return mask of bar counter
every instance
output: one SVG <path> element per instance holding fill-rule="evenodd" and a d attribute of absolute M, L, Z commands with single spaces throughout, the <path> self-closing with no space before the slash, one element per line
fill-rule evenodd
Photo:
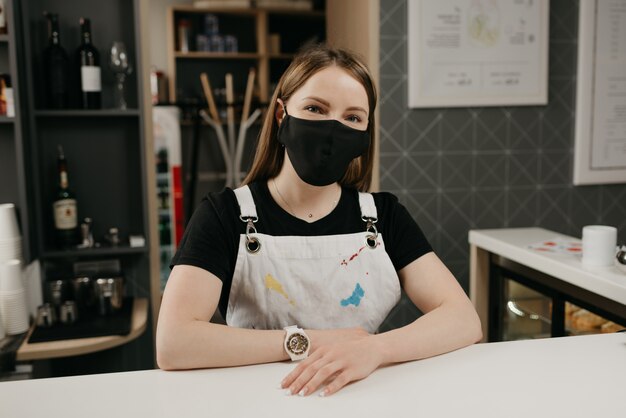
<path fill-rule="evenodd" d="M 432 417 L 543 417 L 547 416 L 572 417 L 623 417 L 626 411 L 622 401 L 626 382 L 626 333 L 605 334 L 508 342 L 479 344 L 432 358 L 381 368 L 363 381 L 358 382 L 327 398 L 312 395 L 308 397 L 287 396 L 278 387 L 279 382 L 294 366 L 290 363 L 278 363 L 243 367 L 172 372 L 154 370 L 0 383 L 0 404 L 3 417 L 61 416 L 65 418 L 126 416 L 131 417 L 325 417 L 398 417 L 409 416 Z"/>

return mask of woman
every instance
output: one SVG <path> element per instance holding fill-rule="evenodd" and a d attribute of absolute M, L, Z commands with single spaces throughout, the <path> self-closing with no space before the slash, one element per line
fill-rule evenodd
<path fill-rule="evenodd" d="M 319 45 L 299 54 L 282 76 L 272 98 L 260 136 L 253 165 L 241 188 L 209 194 L 197 208 L 181 241 L 163 297 L 157 331 L 157 357 L 159 366 L 165 370 L 244 365 L 289 360 L 302 360 L 280 384 L 290 394 L 308 395 L 321 389 L 320 396 L 331 395 L 349 383 L 366 377 L 382 365 L 425 358 L 472 344 L 482 338 L 478 315 L 454 277 L 434 254 L 423 233 L 396 197 L 388 193 L 364 193 L 370 185 L 374 150 L 374 113 L 377 97 L 371 77 L 365 66 L 348 52 Z M 377 329 L 400 298 L 400 286 L 424 315 L 405 327 L 378 334 Z M 218 307 L 228 326 L 208 322 Z"/>

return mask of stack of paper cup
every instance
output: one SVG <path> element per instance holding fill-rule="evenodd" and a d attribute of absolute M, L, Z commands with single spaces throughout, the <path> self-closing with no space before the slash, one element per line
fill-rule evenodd
<path fill-rule="evenodd" d="M 2 319 L 5 332 L 10 335 L 19 334 L 27 331 L 29 327 L 29 319 L 26 298 L 26 293 L 22 277 L 21 260 L 10 260 L 8 261 L 0 261 L 0 316 Z"/>
<path fill-rule="evenodd" d="M 22 240 L 17 222 L 15 207 L 15 205 L 11 203 L 7 203 L 5 204 L 0 204 L 0 261 L 7 260 L 18 259 L 22 259 Z"/>
<path fill-rule="evenodd" d="M 0 340 L 2 340 L 6 335 L 4 328 L 4 323 L 3 321 L 1 311 L 0 313 Z"/>

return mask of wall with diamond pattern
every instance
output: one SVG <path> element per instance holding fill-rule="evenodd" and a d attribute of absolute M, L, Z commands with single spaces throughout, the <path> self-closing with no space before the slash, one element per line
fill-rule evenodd
<path fill-rule="evenodd" d="M 469 249 L 467 238 L 469 229 L 538 226 L 573 236 L 580 236 L 582 225 L 599 223 L 618 227 L 620 242 L 626 243 L 626 185 L 609 185 L 576 187 L 572 186 L 576 77 L 578 1 L 554 0 L 550 2 L 549 102 L 548 106 L 435 109 L 408 109 L 407 104 L 407 0 L 380 0 L 380 109 L 381 189 L 395 193 L 421 226 L 436 252 L 467 291 L 469 275 Z M 398 326 L 411 320 L 416 312 L 409 304 L 403 303 L 403 307 L 393 312 L 387 325 Z"/>

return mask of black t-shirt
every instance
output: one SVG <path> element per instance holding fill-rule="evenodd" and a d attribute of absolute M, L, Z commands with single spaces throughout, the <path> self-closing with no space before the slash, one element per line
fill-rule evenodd
<path fill-rule="evenodd" d="M 229 294 L 238 251 L 240 235 L 245 233 L 246 224 L 239 219 L 240 209 L 233 190 L 228 187 L 220 192 L 210 193 L 204 198 L 196 209 L 184 233 L 177 252 L 173 258 L 170 267 L 177 265 L 191 265 L 204 269 L 218 277 L 223 284 L 219 305 L 220 312 L 225 317 Z M 366 223 L 362 220 L 357 190 L 344 187 L 340 199 L 335 208 L 330 214 L 317 221 L 310 223 L 293 216 L 277 205 L 270 193 L 265 181 L 249 184 L 255 202 L 258 220 L 255 224 L 258 233 L 276 236 L 315 236 L 348 234 L 365 231 Z M 381 192 L 373 194 L 378 216 L 376 226 L 384 241 L 386 250 L 396 270 L 400 270 L 424 254 L 433 250 L 421 230 L 405 208 L 392 193 Z"/>

